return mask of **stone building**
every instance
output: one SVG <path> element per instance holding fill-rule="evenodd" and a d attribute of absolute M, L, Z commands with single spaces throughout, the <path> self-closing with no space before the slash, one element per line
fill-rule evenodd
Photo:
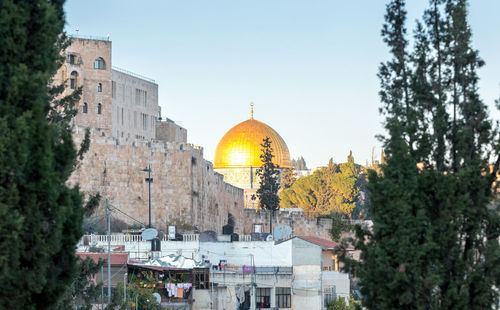
<path fill-rule="evenodd" d="M 150 166 L 152 171 L 151 196 L 152 223 L 155 227 L 165 230 L 168 224 L 175 223 L 185 229 L 210 230 L 221 232 L 223 226 L 229 222 L 234 223 L 234 233 L 247 234 L 255 231 L 258 225 L 263 232 L 268 230 L 268 213 L 255 210 L 256 202 L 250 198 L 259 186 L 255 174 L 260 164 L 260 145 L 264 137 L 270 136 L 275 153 L 274 161 L 282 168 L 290 168 L 290 157 L 287 145 L 278 133 L 266 124 L 253 119 L 253 111 L 250 119 L 237 125 L 227 132 L 217 147 L 214 165 L 203 158 L 203 148 L 187 143 L 187 131 L 168 118 L 161 120 L 161 112 L 158 102 L 158 86 L 152 79 L 112 66 L 112 42 L 107 38 L 74 37 L 72 43 L 65 52 L 66 60 L 54 78 L 55 83 L 66 83 L 65 95 L 83 86 L 81 99 L 76 106 L 79 112 L 73 121 L 75 145 L 80 145 L 86 129 L 90 129 L 91 141 L 89 149 L 68 181 L 70 185 L 78 184 L 83 191 L 90 194 L 99 193 L 113 207 L 128 215 L 120 219 L 130 224 L 134 224 L 133 218 L 144 223 L 148 222 L 149 190 L 144 169 Z M 294 234 L 309 234 L 326 238 L 331 224 L 327 221 L 305 218 L 302 211 L 281 210 L 275 214 L 274 225 L 290 225 Z"/>
<path fill-rule="evenodd" d="M 115 208 L 144 223 L 148 222 L 149 195 L 144 168 L 151 167 L 152 172 L 151 197 L 152 223 L 157 228 L 166 229 L 167 223 L 177 222 L 194 229 L 220 231 L 230 218 L 237 227 L 243 227 L 243 190 L 223 182 L 223 176 L 215 172 L 211 163 L 203 159 L 203 148 L 187 144 L 187 131 L 170 120 L 161 121 L 158 103 L 158 86 L 153 80 L 125 70 L 112 67 L 112 43 L 106 38 L 73 37 L 72 43 L 65 51 L 66 60 L 54 78 L 55 83 L 66 83 L 65 95 L 83 86 L 82 98 L 77 104 L 78 113 L 73 122 L 75 144 L 79 146 L 88 127 L 91 133 L 90 147 L 69 180 L 70 185 L 78 184 L 83 191 L 89 193 L 98 193 Z M 134 223 L 128 218 L 120 218 L 127 222 Z"/>

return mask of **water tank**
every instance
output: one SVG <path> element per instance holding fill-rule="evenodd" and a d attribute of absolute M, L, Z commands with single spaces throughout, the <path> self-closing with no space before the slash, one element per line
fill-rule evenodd
<path fill-rule="evenodd" d="M 161 240 L 159 238 L 155 238 L 151 240 L 152 244 L 152 251 L 161 251 Z"/>
<path fill-rule="evenodd" d="M 223 235 L 229 235 L 233 234 L 234 230 L 234 226 L 229 224 L 223 226 L 222 231 Z"/>

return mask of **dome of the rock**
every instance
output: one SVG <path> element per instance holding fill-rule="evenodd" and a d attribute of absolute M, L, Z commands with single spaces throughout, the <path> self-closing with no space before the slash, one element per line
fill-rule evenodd
<path fill-rule="evenodd" d="M 273 151 L 273 162 L 281 168 L 286 168 L 290 167 L 290 157 L 288 147 L 280 135 L 273 129 L 269 126 L 252 118 L 238 124 L 229 130 L 222 138 L 219 142 L 216 149 L 214 161 L 214 168 L 259 167 L 263 164 L 260 159 L 261 149 L 261 145 L 265 137 L 269 137 L 272 143 L 271 144 Z"/>

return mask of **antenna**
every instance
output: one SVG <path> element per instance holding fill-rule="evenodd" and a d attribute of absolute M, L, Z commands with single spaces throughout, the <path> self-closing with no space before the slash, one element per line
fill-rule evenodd
<path fill-rule="evenodd" d="M 76 36 L 78 36 L 79 30 L 77 26 L 76 31 Z"/>
<path fill-rule="evenodd" d="M 252 102 L 250 103 L 251 109 L 251 119 L 253 119 L 253 109 L 254 103 Z"/>

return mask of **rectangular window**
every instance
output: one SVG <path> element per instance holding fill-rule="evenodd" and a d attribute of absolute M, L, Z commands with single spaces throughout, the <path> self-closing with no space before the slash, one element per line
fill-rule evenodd
<path fill-rule="evenodd" d="M 291 288 L 278 287 L 274 290 L 276 290 L 276 307 L 281 308 L 291 308 Z"/>
<path fill-rule="evenodd" d="M 259 308 L 269 308 L 271 307 L 270 303 L 271 289 L 269 288 L 256 288 L 256 307 Z"/>
<path fill-rule="evenodd" d="M 121 121 L 122 127 L 124 124 L 124 110 L 125 109 L 121 108 Z"/>
<path fill-rule="evenodd" d="M 145 90 L 137 89 L 136 87 L 135 92 L 135 104 L 137 105 L 146 106 L 147 104 L 147 93 Z"/>
<path fill-rule="evenodd" d="M 328 287 L 325 287 L 323 288 L 324 304 L 327 305 L 331 302 L 335 300 L 337 298 L 336 293 L 336 286 L 332 286 Z"/>
<path fill-rule="evenodd" d="M 193 269 L 194 275 L 194 282 L 193 284 L 196 289 L 208 289 L 209 287 L 209 272 L 208 268 L 204 268 L 200 269 Z"/>

